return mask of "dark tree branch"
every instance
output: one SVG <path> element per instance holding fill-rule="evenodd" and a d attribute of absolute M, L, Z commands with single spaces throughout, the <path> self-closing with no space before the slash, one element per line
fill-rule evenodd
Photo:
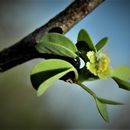
<path fill-rule="evenodd" d="M 52 19 L 47 23 L 30 34 L 12 46 L 8 48 L 1 51 L 0 54 L 0 72 L 6 71 L 7 70 L 17 65 L 25 62 L 31 59 L 40 57 L 47 58 L 51 57 L 53 56 L 51 55 L 46 55 L 48 54 L 43 55 L 39 54 L 35 49 L 35 46 L 39 41 L 42 36 L 49 32 L 52 32 L 65 33 L 69 30 L 77 23 L 92 11 L 105 0 L 76 0 L 71 4 L 67 7 L 67 8 Z M 57 57 L 58 56 L 54 56 L 52 57 Z"/>

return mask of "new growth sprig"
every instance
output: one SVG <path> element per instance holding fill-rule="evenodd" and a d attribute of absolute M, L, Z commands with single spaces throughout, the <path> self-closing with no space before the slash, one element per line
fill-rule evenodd
<path fill-rule="evenodd" d="M 49 33 L 43 36 L 39 42 L 36 46 L 36 50 L 41 53 L 44 54 L 59 56 L 61 58 L 53 59 L 48 59 L 43 61 L 35 66 L 32 71 L 31 78 L 32 85 L 37 89 L 37 95 L 39 96 L 43 94 L 49 87 L 51 87 L 56 80 L 61 79 L 65 81 L 66 82 L 77 84 L 92 96 L 95 100 L 98 111 L 105 121 L 109 121 L 108 113 L 106 107 L 108 104 L 113 105 L 119 105 L 123 104 L 121 103 L 107 99 L 102 98 L 98 96 L 87 86 L 83 84 L 84 82 L 103 79 L 104 80 L 111 78 L 118 84 L 119 88 L 125 89 L 126 90 L 130 90 L 130 83 L 128 82 L 130 79 L 130 67 L 128 66 L 123 66 L 115 67 L 115 68 L 110 65 L 110 59 L 107 54 L 103 49 L 106 44 L 108 40 L 108 38 L 106 37 L 102 39 L 95 45 L 89 35 L 88 32 L 83 29 L 79 32 L 76 45 L 69 39 L 63 35 L 62 34 L 54 33 Z M 80 66 L 81 60 L 85 62 L 83 67 Z M 69 59 L 71 59 L 75 62 L 71 63 Z"/>

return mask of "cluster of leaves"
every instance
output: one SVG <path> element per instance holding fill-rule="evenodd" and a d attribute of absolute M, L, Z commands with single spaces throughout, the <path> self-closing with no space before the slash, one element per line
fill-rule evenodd
<path fill-rule="evenodd" d="M 60 79 L 68 74 L 73 72 L 74 77 L 69 79 L 69 81 L 73 81 L 70 83 L 74 83 L 79 85 L 80 86 L 93 97 L 96 103 L 96 105 L 100 114 L 103 118 L 105 121 L 109 121 L 108 114 L 106 106 L 107 104 L 114 105 L 121 105 L 122 103 L 106 99 L 104 99 L 98 96 L 88 87 L 83 84 L 83 82 L 87 81 L 91 81 L 99 79 L 104 79 L 111 78 L 120 86 L 118 87 L 126 90 L 130 90 L 130 83 L 128 82 L 130 79 L 130 67 L 128 66 L 122 66 L 114 68 L 109 65 L 110 60 L 108 56 L 103 52 L 102 53 L 102 48 L 107 44 L 108 38 L 106 37 L 102 39 L 95 45 L 94 44 L 89 35 L 83 28 L 79 33 L 78 36 L 76 45 L 69 39 L 68 38 L 61 34 L 55 33 L 49 33 L 42 37 L 40 41 L 36 46 L 37 51 L 41 53 L 56 55 L 71 58 L 77 61 L 79 65 L 78 67 L 63 59 L 48 59 L 43 61 L 35 66 L 32 71 L 31 78 L 32 85 L 36 88 L 37 88 L 37 95 L 39 96 L 43 94 L 56 80 Z M 80 60 L 81 58 L 84 62 L 84 66 L 81 68 L 80 64 Z"/>

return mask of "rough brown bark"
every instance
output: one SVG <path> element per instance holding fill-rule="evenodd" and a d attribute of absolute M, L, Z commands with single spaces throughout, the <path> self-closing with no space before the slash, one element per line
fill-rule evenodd
<path fill-rule="evenodd" d="M 54 58 L 57 57 L 57 56 L 45 54 L 43 55 L 39 54 L 35 49 L 35 45 L 39 42 L 40 38 L 45 34 L 49 32 L 52 32 L 65 33 L 69 30 L 77 23 L 92 11 L 105 0 L 76 0 L 71 4 L 64 10 L 48 22 L 44 25 L 33 32 L 12 46 L 1 51 L 0 54 L 0 72 L 6 71 L 7 70 L 17 65 L 25 62 L 31 59 L 41 57 L 46 58 L 50 58 L 50 57 Z M 69 58 L 68 60 L 70 60 Z"/>

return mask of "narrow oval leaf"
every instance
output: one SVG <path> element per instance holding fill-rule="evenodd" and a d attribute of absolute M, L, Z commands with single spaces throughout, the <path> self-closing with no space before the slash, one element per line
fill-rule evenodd
<path fill-rule="evenodd" d="M 63 72 L 68 70 L 70 68 L 63 68 L 65 69 L 60 69 L 48 70 L 39 72 L 31 75 L 31 79 L 33 87 L 37 90 L 41 84 L 42 83 L 51 77 L 52 77 L 58 74 L 59 73 Z"/>
<path fill-rule="evenodd" d="M 46 80 L 41 84 L 40 85 L 37 91 L 37 95 L 39 96 L 43 94 L 51 85 L 53 85 L 54 82 L 65 75 L 69 72 L 74 71 L 71 69 L 67 69 L 69 70 L 63 71 L 61 72 L 56 74 L 55 76 L 51 77 L 50 78 Z"/>
<path fill-rule="evenodd" d="M 110 76 L 114 77 L 119 78 L 119 79 L 127 81 L 130 80 L 130 66 L 118 66 L 120 67 L 113 68 L 112 73 L 112 75 Z"/>
<path fill-rule="evenodd" d="M 101 102 L 105 104 L 116 105 L 122 105 L 124 104 L 116 101 L 111 100 L 98 97 L 96 98 Z"/>
<path fill-rule="evenodd" d="M 106 37 L 102 39 L 96 44 L 95 48 L 96 46 L 97 51 L 101 50 L 106 44 L 108 41 L 108 37 Z"/>
<path fill-rule="evenodd" d="M 97 99 L 95 99 L 98 110 L 100 114 L 103 118 L 105 121 L 109 122 L 108 112 L 107 111 L 106 104 L 103 103 L 96 98 Z"/>
<path fill-rule="evenodd" d="M 107 102 L 109 104 L 114 104 L 118 105 L 120 103 L 112 101 L 104 99 L 97 97 L 95 93 L 93 91 L 83 84 L 79 82 L 77 84 L 80 86 L 92 96 L 93 96 L 93 97 L 95 100 L 97 108 L 100 114 L 103 118 L 105 121 L 109 122 L 108 111 L 107 113 L 106 103 L 103 102 Z"/>
<path fill-rule="evenodd" d="M 49 33 L 47 34 L 41 38 L 40 42 L 36 45 L 36 49 L 39 51 L 37 52 L 44 53 L 57 55 L 71 57 L 69 58 L 74 58 L 78 57 L 77 54 L 78 51 L 76 47 L 73 43 L 73 42 L 63 35 L 58 33 Z"/>
<path fill-rule="evenodd" d="M 85 43 L 87 42 L 81 41 L 76 43 L 76 47 L 77 47 L 79 52 L 81 52 L 79 54 L 82 59 L 86 62 L 88 60 L 87 55 L 86 57 L 87 52 L 91 50 L 87 44 Z"/>
<path fill-rule="evenodd" d="M 42 62 L 36 65 L 32 71 L 31 78 L 32 83 L 36 89 L 37 88 L 38 88 L 37 93 L 38 97 L 39 96 L 47 90 L 47 88 L 49 88 L 54 82 L 68 73 L 72 71 L 73 71 L 75 75 L 75 79 L 78 79 L 78 74 L 76 69 L 69 63 L 63 60 L 57 59 L 51 59 L 43 61 Z"/>
<path fill-rule="evenodd" d="M 116 77 L 113 77 L 114 81 L 119 85 L 119 88 L 126 89 L 124 90 L 130 91 L 130 82 L 125 81 Z"/>
<path fill-rule="evenodd" d="M 78 35 L 78 40 L 77 41 L 79 42 L 84 41 L 86 43 L 84 44 L 88 44 L 87 45 L 90 49 L 91 50 L 92 50 L 96 52 L 97 51 L 93 43 L 93 42 L 90 37 L 87 31 L 83 29 L 81 29 Z M 83 47 L 83 49 L 84 49 L 84 48 Z"/>

